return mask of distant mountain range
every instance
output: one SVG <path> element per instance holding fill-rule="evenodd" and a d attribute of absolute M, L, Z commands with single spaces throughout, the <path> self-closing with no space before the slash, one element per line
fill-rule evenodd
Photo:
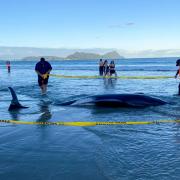
<path fill-rule="evenodd" d="M 0 46 L 0 59 L 3 60 L 20 60 L 25 58 L 26 57 L 47 57 L 52 58 L 50 57 L 57 59 L 57 58 L 60 59 L 72 58 L 73 57 L 72 55 L 77 56 L 76 52 L 91 54 L 97 54 L 100 56 L 94 56 L 98 58 L 102 55 L 100 54 L 105 54 L 117 50 L 115 49 L 107 49 L 101 48 L 83 49 L 75 49 L 57 48 L 43 48 L 25 47 L 4 47 Z M 88 56 L 89 58 L 89 55 L 85 56 L 87 57 Z M 91 57 L 95 55 L 90 56 Z M 71 57 L 68 57 L 69 56 Z"/>
<path fill-rule="evenodd" d="M 111 51 L 113 52 L 109 52 L 102 55 L 93 53 L 77 52 L 74 53 L 64 58 L 63 57 L 51 56 L 42 56 L 47 60 L 86 60 L 101 59 L 101 58 L 104 59 L 124 59 L 124 57 L 119 55 L 116 51 Z M 28 56 L 30 57 L 26 57 L 21 60 L 38 60 L 42 57 L 40 56 Z"/>
<path fill-rule="evenodd" d="M 123 49 L 107 48 L 98 48 L 78 49 L 58 48 L 45 48 L 25 47 L 10 47 L 0 46 L 0 60 L 20 60 L 24 58 L 25 57 L 48 57 L 51 59 L 55 58 L 56 59 L 62 59 L 71 58 L 82 57 L 82 55 L 83 55 L 88 58 L 88 57 L 92 58 L 92 57 L 97 59 L 101 57 L 102 58 L 103 58 L 109 57 L 110 59 L 111 54 L 107 56 L 108 53 L 111 52 L 116 51 L 121 57 L 132 58 L 144 58 L 165 57 L 180 57 L 180 49 L 163 49 L 155 50 L 151 49 L 143 50 L 127 50 Z M 115 58 L 116 56 L 112 55 L 111 59 Z M 106 57 L 104 57 L 103 53 L 104 54 L 106 54 Z M 81 54 L 83 53 L 87 53 L 85 54 Z"/>

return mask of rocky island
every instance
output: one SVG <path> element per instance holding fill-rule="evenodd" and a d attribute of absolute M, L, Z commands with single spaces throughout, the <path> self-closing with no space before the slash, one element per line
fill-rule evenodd
<path fill-rule="evenodd" d="M 43 56 L 45 59 L 50 60 L 88 60 L 105 59 L 124 59 L 124 57 L 119 55 L 116 51 L 113 51 L 102 55 L 94 53 L 77 52 L 73 53 L 74 54 L 69 55 L 66 57 L 50 56 Z M 38 60 L 42 57 L 40 56 L 28 56 L 30 57 L 26 57 L 21 60 Z"/>

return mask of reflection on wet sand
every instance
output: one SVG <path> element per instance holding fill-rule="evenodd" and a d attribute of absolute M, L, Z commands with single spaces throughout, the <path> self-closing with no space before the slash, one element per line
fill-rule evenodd
<path fill-rule="evenodd" d="M 115 78 L 106 78 L 102 79 L 104 80 L 104 85 L 105 89 L 115 88 L 117 81 L 117 79 Z"/>
<path fill-rule="evenodd" d="M 51 120 L 52 115 L 50 110 L 49 105 L 42 105 L 44 106 L 40 106 L 40 110 L 41 114 L 37 121 L 37 122 L 41 122 L 39 121 L 44 122 L 45 122 L 49 120 L 50 118 Z"/>
<path fill-rule="evenodd" d="M 13 111 L 9 111 L 10 115 L 12 120 L 17 120 L 18 121 L 19 120 L 20 110 L 17 110 Z"/>

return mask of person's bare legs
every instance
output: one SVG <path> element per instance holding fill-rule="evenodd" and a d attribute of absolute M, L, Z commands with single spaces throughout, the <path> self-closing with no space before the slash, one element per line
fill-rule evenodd
<path fill-rule="evenodd" d="M 46 94 L 47 90 L 47 85 L 43 84 L 41 87 L 40 85 L 41 91 L 42 94 Z"/>
<path fill-rule="evenodd" d="M 44 93 L 43 86 L 44 85 L 40 86 L 41 90 L 41 94 L 43 94 Z"/>
<path fill-rule="evenodd" d="M 44 94 L 46 94 L 47 90 L 47 86 L 48 85 L 44 84 Z"/>

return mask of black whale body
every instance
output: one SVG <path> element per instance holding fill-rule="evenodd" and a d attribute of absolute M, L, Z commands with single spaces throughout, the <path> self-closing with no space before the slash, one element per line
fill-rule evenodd
<path fill-rule="evenodd" d="M 72 106 L 84 106 L 89 105 L 107 107 L 140 107 L 157 106 L 166 104 L 167 102 L 164 101 L 158 98 L 153 97 L 142 94 L 107 94 L 105 95 L 100 95 L 90 96 L 83 98 L 77 99 L 79 100 L 74 100 L 58 104 L 58 105 L 65 106 L 71 105 Z M 12 100 L 8 110 L 10 111 L 12 110 L 24 108 L 28 108 L 20 104 L 16 94 L 13 88 L 9 87 L 12 97 Z"/>
<path fill-rule="evenodd" d="M 67 106 L 69 105 L 74 106 L 81 106 L 92 105 L 96 106 L 113 107 L 141 107 L 156 106 L 163 105 L 168 103 L 158 98 L 153 97 L 142 94 L 108 94 L 104 95 L 100 95 L 90 96 L 76 100 L 65 102 L 58 105 Z"/>

